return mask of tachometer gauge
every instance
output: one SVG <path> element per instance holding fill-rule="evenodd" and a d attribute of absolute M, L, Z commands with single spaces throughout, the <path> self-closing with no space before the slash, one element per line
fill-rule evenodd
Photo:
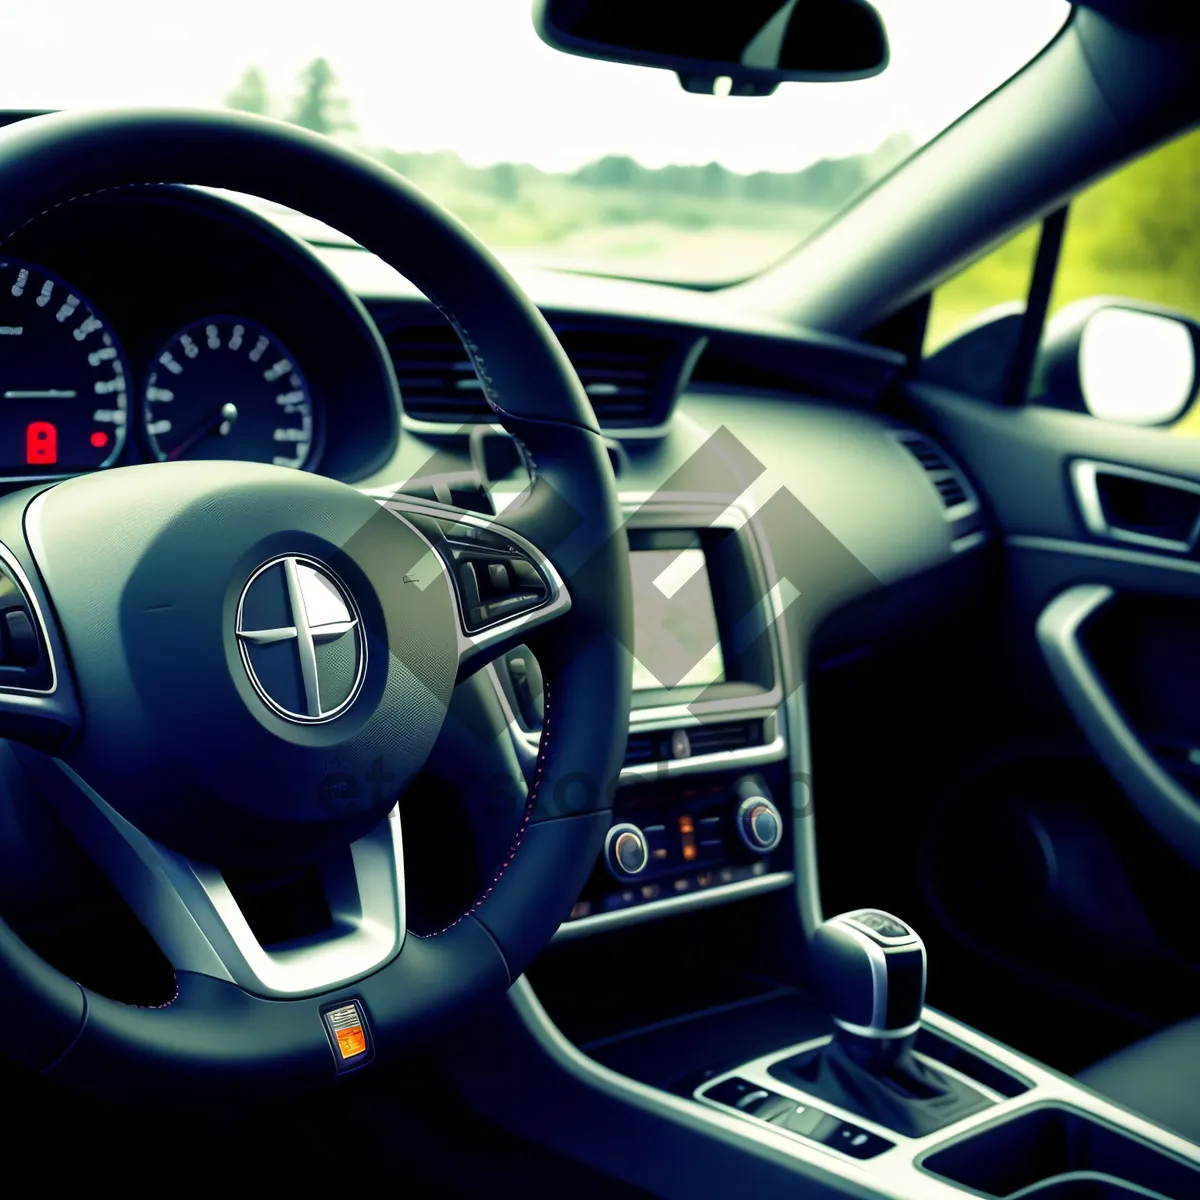
<path fill-rule="evenodd" d="M 108 326 L 76 288 L 42 268 L 16 260 L 0 259 L 0 473 L 9 476 L 65 475 L 109 466 L 122 450 L 126 427 L 126 389 L 129 376 L 123 352 Z"/>
<path fill-rule="evenodd" d="M 175 335 L 156 355 L 146 382 L 143 407 L 144 429 L 150 449 L 159 460 L 198 459 L 236 459 L 303 468 L 311 458 L 314 436 L 313 406 L 308 386 L 290 351 L 272 333 L 251 320 L 233 316 L 215 316 L 195 322 Z"/>

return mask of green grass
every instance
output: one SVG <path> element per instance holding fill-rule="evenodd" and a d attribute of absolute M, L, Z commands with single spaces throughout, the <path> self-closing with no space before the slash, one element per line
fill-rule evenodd
<path fill-rule="evenodd" d="M 488 175 L 450 158 L 433 157 L 403 164 L 412 182 L 456 215 L 491 248 L 499 252 L 584 269 L 702 283 L 736 280 L 762 269 L 790 250 L 832 214 L 828 211 L 794 203 L 705 194 L 688 194 L 644 187 L 596 186 L 563 176 L 541 174 L 518 179 L 506 195 L 487 187 Z"/>
<path fill-rule="evenodd" d="M 1072 202 L 1049 310 L 1050 317 L 1075 300 L 1101 295 L 1113 295 L 1169 306 L 1200 320 L 1200 134 L 1199 130 L 1181 136 L 1093 185 Z M 972 265 L 934 292 L 925 351 L 935 350 L 971 319 L 992 306 L 1027 297 L 1040 227 L 1030 228 Z M 1200 428 L 1198 417 L 1189 413 L 1178 428 Z"/>

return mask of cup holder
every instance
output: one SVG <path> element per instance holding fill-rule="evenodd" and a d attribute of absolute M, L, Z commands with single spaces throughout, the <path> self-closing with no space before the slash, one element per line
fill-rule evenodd
<path fill-rule="evenodd" d="M 929 1173 L 997 1200 L 1191 1200 L 1200 1197 L 1200 1167 L 1141 1139 L 1063 1104 L 1037 1105 L 966 1134 L 922 1157 L 919 1166 Z"/>
<path fill-rule="evenodd" d="M 1110 1176 L 1094 1172 L 1077 1172 L 1048 1180 L 1013 1194 L 1012 1200 L 1165 1200 L 1162 1193 L 1136 1186 Z"/>

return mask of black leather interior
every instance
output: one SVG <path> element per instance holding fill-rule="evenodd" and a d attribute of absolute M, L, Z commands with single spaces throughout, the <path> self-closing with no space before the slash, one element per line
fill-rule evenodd
<path fill-rule="evenodd" d="M 1131 1110 L 1172 1129 L 1193 1141 L 1200 1142 L 1200 1017 L 1165 1029 L 1106 1058 L 1079 1073 L 1080 1082 Z"/>
<path fill-rule="evenodd" d="M 907 1052 L 881 1072 L 867 1070 L 850 1056 L 838 1036 L 833 1041 L 771 1067 L 772 1074 L 809 1094 L 874 1121 L 907 1137 L 922 1138 L 988 1106 L 985 1095 L 966 1083 L 932 1069 Z"/>
<path fill-rule="evenodd" d="M 547 730 L 521 828 L 500 870 L 466 914 L 436 935 L 412 938 L 402 954 L 356 987 L 382 1049 L 402 1027 L 416 1036 L 486 991 L 499 992 L 523 971 L 568 913 L 600 851 L 625 743 L 630 703 L 632 606 L 626 537 L 607 450 L 581 383 L 547 322 L 491 254 L 464 228 L 394 173 L 323 138 L 282 124 L 226 114 L 123 112 L 105 117 L 57 115 L 33 119 L 0 134 L 0 168 L 8 185 L 0 202 L 0 241 L 72 196 L 169 179 L 257 193 L 329 220 L 404 272 L 458 331 L 495 413 L 529 449 L 535 485 L 502 519 L 534 541 L 554 563 L 573 602 L 566 617 L 535 640 L 546 669 Z M 161 1081 L 160 1071 L 183 1073 L 213 1083 L 237 1077 L 268 1088 L 329 1071 L 316 996 L 284 1004 L 260 999 L 222 981 L 178 971 L 178 996 L 159 1010 L 120 1005 L 86 991 L 79 998 L 0 926 L 4 976 L 13 978 L 12 1011 L 50 1007 L 56 1075 L 71 1082 L 105 1082 L 120 1062 L 128 1089 Z M 230 1043 L 224 1037 L 234 1013 L 245 1039 Z M 73 1022 L 79 1035 L 64 1046 Z"/>

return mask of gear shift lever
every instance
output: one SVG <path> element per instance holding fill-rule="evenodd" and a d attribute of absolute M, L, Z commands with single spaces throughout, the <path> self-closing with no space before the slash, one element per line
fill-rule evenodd
<path fill-rule="evenodd" d="M 926 986 L 926 954 L 923 942 L 910 926 L 890 914 L 874 909 L 865 909 L 836 916 L 819 926 L 812 941 L 811 960 L 831 1017 L 837 1028 L 836 1038 L 847 1057 L 872 1074 L 884 1074 L 911 1050 L 919 1030 Z"/>
<path fill-rule="evenodd" d="M 960 1078 L 945 1075 L 913 1054 L 925 998 L 926 954 L 922 940 L 908 924 L 890 914 L 876 909 L 860 909 L 828 919 L 816 929 L 811 942 L 811 962 L 836 1030 L 833 1038 L 771 1068 L 773 1073 L 810 1094 L 909 1137 L 921 1137 L 986 1106 L 990 1099 Z"/>

